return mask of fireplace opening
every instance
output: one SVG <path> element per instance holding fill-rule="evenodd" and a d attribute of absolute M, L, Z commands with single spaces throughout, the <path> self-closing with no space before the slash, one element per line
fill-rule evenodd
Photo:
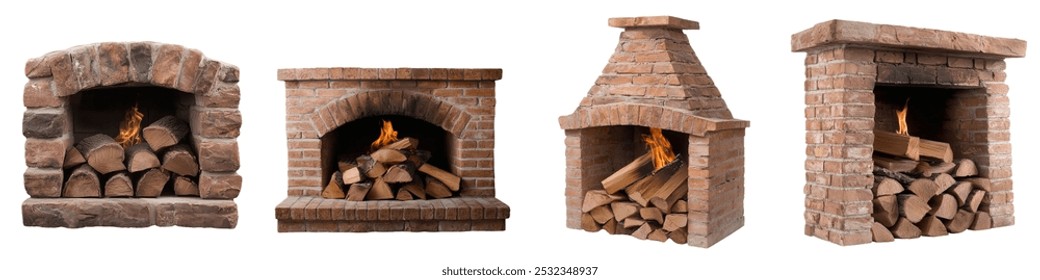
<path fill-rule="evenodd" d="M 955 143 L 957 125 L 954 121 L 957 116 L 951 115 L 957 110 L 950 110 L 957 106 L 954 100 L 965 95 L 964 89 L 958 89 L 927 87 L 886 86 L 879 85 L 875 87 L 875 129 L 892 132 L 898 131 L 899 127 L 897 112 L 907 107 L 905 120 L 909 134 L 918 137 L 946 143 Z"/>

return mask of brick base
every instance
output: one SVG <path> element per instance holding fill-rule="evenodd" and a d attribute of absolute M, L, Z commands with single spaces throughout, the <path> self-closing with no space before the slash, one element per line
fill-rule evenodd
<path fill-rule="evenodd" d="M 79 228 L 93 226 L 133 227 L 168 226 L 234 228 L 238 219 L 237 204 L 231 200 L 210 200 L 186 197 L 162 197 L 158 198 L 49 198 L 45 199 L 29 198 L 22 203 L 23 224 L 27 226 Z"/>
<path fill-rule="evenodd" d="M 341 199 L 326 199 L 318 197 L 301 196 L 290 196 L 276 207 L 276 214 L 279 232 L 358 232 L 381 231 L 500 231 L 505 230 L 505 221 L 509 216 L 509 207 L 494 197 L 464 197 L 428 200 L 400 201 L 348 201 Z"/>

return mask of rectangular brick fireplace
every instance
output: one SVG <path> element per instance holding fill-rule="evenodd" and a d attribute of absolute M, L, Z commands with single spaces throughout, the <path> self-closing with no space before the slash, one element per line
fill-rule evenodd
<path fill-rule="evenodd" d="M 278 78 L 286 84 L 286 129 L 288 145 L 288 196 L 275 210 L 279 232 L 319 231 L 326 232 L 504 230 L 510 208 L 495 197 L 494 149 L 495 81 L 501 79 L 502 71 L 497 69 L 384 68 L 308 68 L 304 69 L 279 69 Z"/>
<path fill-rule="evenodd" d="M 743 140 L 748 121 L 734 119 L 715 85 L 694 53 L 682 29 L 698 29 L 698 22 L 667 16 L 654 17 L 610 18 L 609 26 L 624 28 L 614 53 L 602 73 L 573 114 L 560 117 L 560 124 L 566 135 L 566 205 L 567 227 L 592 231 L 604 230 L 612 234 L 631 234 L 638 238 L 662 241 L 670 239 L 677 243 L 707 248 L 743 226 L 744 171 Z M 676 159 L 661 167 L 651 166 L 646 158 L 648 142 L 665 143 Z"/>
<path fill-rule="evenodd" d="M 25 73 L 29 80 L 24 89 L 24 105 L 23 134 L 26 138 L 24 185 L 29 197 L 22 205 L 23 221 L 26 226 L 59 227 L 111 226 L 122 227 L 174 226 L 233 228 L 237 225 L 237 206 L 234 201 L 241 189 L 242 179 L 236 172 L 239 167 L 237 140 L 242 119 L 239 108 L 238 67 L 204 57 L 200 51 L 178 45 L 149 42 L 106 42 L 72 47 L 27 60 Z"/>
<path fill-rule="evenodd" d="M 1008 87 L 1005 83 L 1005 58 L 1025 56 L 1025 41 L 928 29 L 838 20 L 821 23 L 792 36 L 792 51 L 806 52 L 806 136 L 805 233 L 843 246 L 922 236 L 940 236 L 972 229 L 1008 226 L 1015 223 L 1012 193 Z M 907 129 L 907 134 L 899 135 L 900 126 Z"/>

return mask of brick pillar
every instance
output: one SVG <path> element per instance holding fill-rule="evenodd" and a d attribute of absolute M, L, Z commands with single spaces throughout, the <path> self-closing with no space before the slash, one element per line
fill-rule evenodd
<path fill-rule="evenodd" d="M 744 154 L 743 149 L 744 129 L 727 130 L 710 132 L 704 136 L 690 135 L 688 153 L 690 155 L 688 171 L 688 245 L 708 248 L 743 226 L 744 222 L 743 208 L 744 188 Z"/>

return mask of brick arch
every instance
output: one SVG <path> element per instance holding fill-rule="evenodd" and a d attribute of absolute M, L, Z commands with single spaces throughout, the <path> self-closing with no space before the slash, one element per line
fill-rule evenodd
<path fill-rule="evenodd" d="M 438 126 L 459 138 L 464 138 L 463 134 L 473 116 L 457 105 L 452 103 L 436 99 L 427 94 L 404 91 L 368 91 L 346 96 L 333 100 L 318 108 L 312 116 L 311 123 L 317 131 L 318 137 L 322 137 L 327 133 L 349 122 L 366 117 L 384 115 L 397 115 L 406 116 L 425 121 Z"/>
<path fill-rule="evenodd" d="M 705 136 L 707 132 L 748 127 L 750 122 L 733 119 L 714 119 L 694 115 L 689 111 L 654 105 L 634 103 L 617 103 L 584 107 L 580 107 L 571 115 L 563 116 L 559 119 L 561 127 L 566 130 L 594 127 L 622 125 L 635 125 L 647 127 L 653 127 L 700 136 Z"/>
<path fill-rule="evenodd" d="M 54 83 L 54 95 L 58 97 L 68 96 L 87 89 L 131 83 L 136 83 L 169 88 L 192 94 L 204 94 L 212 90 L 218 81 L 237 82 L 238 71 L 236 67 L 205 58 L 199 50 L 187 48 L 181 45 L 150 42 L 105 42 L 76 46 L 63 50 L 51 52 L 43 56 L 29 60 L 26 65 L 26 74 L 29 79 L 51 77 Z"/>

